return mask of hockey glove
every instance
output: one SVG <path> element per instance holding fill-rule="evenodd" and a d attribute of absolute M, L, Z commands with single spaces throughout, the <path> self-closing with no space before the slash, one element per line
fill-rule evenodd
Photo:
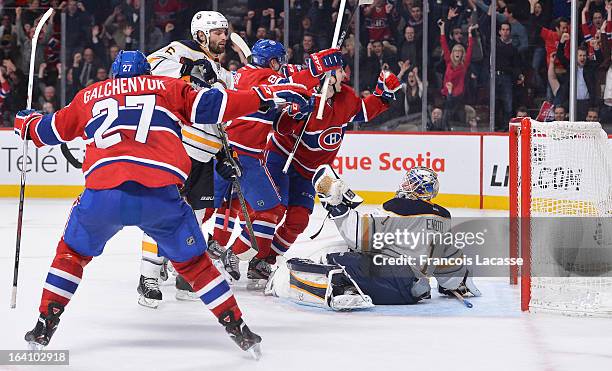
<path fill-rule="evenodd" d="M 242 167 L 239 161 L 236 153 L 232 149 L 232 159 L 229 159 L 224 151 L 220 151 L 217 155 L 217 159 L 215 167 L 216 172 L 225 180 L 230 182 L 235 180 L 242 176 Z"/>
<path fill-rule="evenodd" d="M 14 132 L 23 139 L 31 139 L 28 128 L 29 128 L 41 119 L 42 119 L 43 115 L 41 112 L 31 109 L 27 110 L 22 110 L 18 112 L 15 118 L 14 125 Z"/>
<path fill-rule="evenodd" d="M 293 64 L 286 64 L 282 66 L 281 67 L 280 72 L 285 78 L 289 78 L 290 77 L 296 73 L 304 69 L 305 68 L 301 65 Z"/>
<path fill-rule="evenodd" d="M 314 96 L 309 99 L 306 105 L 301 106 L 297 103 L 293 103 L 287 107 L 287 114 L 295 120 L 300 121 L 307 119 L 309 115 L 313 112 L 314 108 L 315 100 Z"/>
<path fill-rule="evenodd" d="M 342 55 L 339 49 L 335 48 L 331 48 L 310 54 L 310 57 L 307 61 L 307 65 L 310 71 L 313 76 L 317 76 L 326 72 L 340 68 L 343 64 Z"/>
<path fill-rule="evenodd" d="M 251 88 L 256 91 L 261 101 L 260 110 L 264 112 L 271 108 L 276 108 L 277 104 L 290 103 L 297 103 L 300 107 L 304 107 L 308 105 L 308 101 L 306 97 L 308 96 L 308 91 L 305 85 L 289 83 L 288 84 L 266 85 L 261 85 Z"/>
<path fill-rule="evenodd" d="M 215 82 L 217 77 L 216 73 L 212 66 L 212 63 L 207 59 L 190 60 L 189 58 L 181 57 L 180 62 L 183 65 L 181 69 L 180 73 L 182 77 L 187 76 L 191 76 L 192 71 L 194 67 L 199 68 L 202 76 L 206 83 Z"/>
<path fill-rule="evenodd" d="M 402 87 L 396 75 L 391 72 L 387 71 L 381 71 L 377 81 L 377 85 L 373 94 L 374 95 L 380 97 L 387 105 L 392 100 L 396 100 L 395 93 Z"/>

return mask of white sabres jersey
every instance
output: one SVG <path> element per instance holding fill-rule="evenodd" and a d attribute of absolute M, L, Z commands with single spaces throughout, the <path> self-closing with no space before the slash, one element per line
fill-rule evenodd
<path fill-rule="evenodd" d="M 201 49 L 200 45 L 193 40 L 182 40 L 172 42 L 168 45 L 150 54 L 147 58 L 151 66 L 151 73 L 154 75 L 165 76 L 176 78 L 182 78 L 181 73 L 182 66 L 181 58 L 187 58 L 192 60 L 207 59 L 211 61 L 219 82 L 215 87 L 219 88 L 233 89 L 234 79 L 232 73 L 223 68 Z M 216 125 L 203 125 L 195 124 L 192 126 L 183 126 L 182 131 L 182 141 L 187 152 L 190 157 L 201 162 L 209 162 L 217 152 L 222 149 L 220 134 Z M 204 81 L 203 75 L 200 69 L 196 65 L 191 72 L 192 77 L 201 81 Z"/>

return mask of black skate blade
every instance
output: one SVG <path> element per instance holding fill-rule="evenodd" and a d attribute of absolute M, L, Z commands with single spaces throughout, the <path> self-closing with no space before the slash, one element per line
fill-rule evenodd
<path fill-rule="evenodd" d="M 255 344 L 246 350 L 253 358 L 254 360 L 258 361 L 261 359 L 262 355 L 261 347 L 260 343 L 257 343 Z"/>

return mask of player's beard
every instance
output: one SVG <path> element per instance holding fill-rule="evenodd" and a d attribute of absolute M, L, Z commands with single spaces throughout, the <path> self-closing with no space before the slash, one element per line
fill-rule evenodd
<path fill-rule="evenodd" d="M 213 54 L 217 55 L 221 54 L 225 52 L 225 44 L 220 45 L 217 41 L 217 43 L 210 41 L 208 47 L 209 51 Z"/>

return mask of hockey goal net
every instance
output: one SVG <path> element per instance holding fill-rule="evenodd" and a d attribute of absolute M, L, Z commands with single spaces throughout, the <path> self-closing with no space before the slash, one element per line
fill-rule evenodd
<path fill-rule="evenodd" d="M 521 295 L 521 310 L 526 311 L 542 311 L 576 315 L 612 316 L 612 150 L 606 134 L 598 123 L 588 122 L 539 122 L 529 119 L 523 119 L 517 123 L 511 123 L 509 160 L 510 166 L 510 257 L 523 257 L 523 266 L 511 269 L 511 283 L 516 284 L 520 275 Z"/>

